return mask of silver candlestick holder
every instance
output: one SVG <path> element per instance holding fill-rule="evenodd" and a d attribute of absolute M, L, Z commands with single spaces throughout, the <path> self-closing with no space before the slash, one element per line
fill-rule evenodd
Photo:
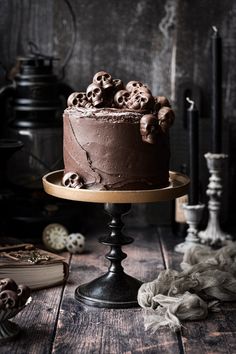
<path fill-rule="evenodd" d="M 208 207 L 209 215 L 208 224 L 205 230 L 200 231 L 198 235 L 201 243 L 207 244 L 212 246 L 217 245 L 221 246 L 227 243 L 226 241 L 232 239 L 230 235 L 223 232 L 220 227 L 219 218 L 220 211 L 221 205 L 221 198 L 223 189 L 222 186 L 222 180 L 221 176 L 225 160 L 229 157 L 225 154 L 207 153 L 203 156 L 205 156 L 207 162 L 207 166 L 210 174 L 208 187 L 206 193 L 209 197 Z"/>
<path fill-rule="evenodd" d="M 201 244 L 198 235 L 198 225 L 201 220 L 203 211 L 206 205 L 202 204 L 192 205 L 187 204 L 183 204 L 182 206 L 183 208 L 186 221 L 189 226 L 187 230 L 187 235 L 184 242 L 180 243 L 175 246 L 175 251 L 180 253 L 184 253 L 191 247 L 197 244 Z"/>

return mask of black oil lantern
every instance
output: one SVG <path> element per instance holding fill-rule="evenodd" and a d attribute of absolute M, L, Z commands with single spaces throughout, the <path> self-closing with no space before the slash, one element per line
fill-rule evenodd
<path fill-rule="evenodd" d="M 66 98 L 71 91 L 67 86 L 58 82 L 57 78 L 53 73 L 53 63 L 55 59 L 41 55 L 30 55 L 23 57 L 17 57 L 17 63 L 18 73 L 15 75 L 13 84 L 14 88 L 12 96 L 12 114 L 8 121 L 8 137 L 14 139 L 22 141 L 24 145 L 22 149 L 16 153 L 9 161 L 8 168 L 8 178 L 10 182 L 17 186 L 29 189 L 34 189 L 41 188 L 41 177 L 47 172 L 59 169 L 63 167 L 62 160 L 63 155 L 62 144 L 62 113 Z"/>
<path fill-rule="evenodd" d="M 44 227 L 50 223 L 61 223 L 67 227 L 76 227 L 81 211 L 78 203 L 76 207 L 73 202 L 48 196 L 43 190 L 41 178 L 48 172 L 63 168 L 63 144 L 62 115 L 68 97 L 74 90 L 59 80 L 53 72 L 53 65 L 56 59 L 40 54 L 37 49 L 34 53 L 17 59 L 16 65 L 7 76 L 12 82 L 0 82 L 0 137 L 2 141 L 1 151 L 2 161 L 7 161 L 7 174 L 0 175 L 0 210 L 3 216 L 0 220 L 0 235 L 10 234 L 16 237 L 41 237 Z M 7 199 L 1 188 L 1 183 L 7 191 Z"/>

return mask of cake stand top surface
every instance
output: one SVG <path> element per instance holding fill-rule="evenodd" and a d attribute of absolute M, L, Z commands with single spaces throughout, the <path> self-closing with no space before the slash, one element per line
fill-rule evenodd
<path fill-rule="evenodd" d="M 187 176 L 176 172 L 170 171 L 169 186 L 164 188 L 147 190 L 122 190 L 114 191 L 112 190 L 104 191 L 80 189 L 76 189 L 62 186 L 61 182 L 63 175 L 63 169 L 46 174 L 42 179 L 45 192 L 53 196 L 64 199 L 77 201 L 101 203 L 145 203 L 171 200 L 179 197 L 187 193 L 190 180 Z"/>

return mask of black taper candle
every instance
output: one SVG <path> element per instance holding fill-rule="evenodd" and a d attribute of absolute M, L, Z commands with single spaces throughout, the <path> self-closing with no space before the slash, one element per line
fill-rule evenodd
<path fill-rule="evenodd" d="M 221 38 L 219 35 L 217 28 L 214 26 L 211 28 L 213 29 L 212 40 L 212 82 L 212 105 L 211 109 L 212 115 L 212 153 L 221 153 L 221 134 L 222 128 L 221 130 L 222 110 L 222 74 L 222 45 Z"/>
<path fill-rule="evenodd" d="M 198 111 L 195 106 L 194 102 L 188 98 L 185 99 L 191 104 L 187 111 L 188 126 L 189 138 L 189 173 L 190 181 L 189 196 L 188 205 L 197 205 L 199 201 L 199 165 L 198 156 L 199 150 L 198 152 L 199 138 L 198 127 L 199 115 Z"/>

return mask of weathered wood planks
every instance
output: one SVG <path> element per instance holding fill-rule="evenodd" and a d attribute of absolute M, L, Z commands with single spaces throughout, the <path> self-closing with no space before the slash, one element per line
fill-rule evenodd
<path fill-rule="evenodd" d="M 34 292 L 32 304 L 13 320 L 22 327 L 21 336 L 13 341 L 2 344 L 0 352 L 8 354 L 22 354 L 77 353 L 88 354 L 92 353 L 111 354 L 141 353 L 150 354 L 166 353 L 205 354 L 232 354 L 236 352 L 235 334 L 236 330 L 236 305 L 232 303 L 222 305 L 219 313 L 210 313 L 207 319 L 202 321 L 185 322 L 180 334 L 174 334 L 167 328 L 163 328 L 154 334 L 144 331 L 143 314 L 141 308 L 120 310 L 110 309 L 101 309 L 82 305 L 74 299 L 74 290 L 78 285 L 91 280 L 104 273 L 107 268 L 108 262 L 104 257 L 107 248 L 97 242 L 97 238 L 107 232 L 102 230 L 93 231 L 89 230 L 87 236 L 87 245 L 85 254 L 71 256 L 70 276 L 64 290 L 61 286 Z M 128 258 L 122 262 L 127 273 L 144 281 L 149 281 L 157 277 L 158 273 L 166 267 L 178 269 L 183 256 L 174 252 L 173 248 L 175 244 L 181 241 L 172 234 L 169 228 L 143 227 L 133 227 L 128 221 L 125 233 L 135 238 L 134 244 L 124 247 L 124 251 L 128 254 Z"/>
<path fill-rule="evenodd" d="M 142 311 L 140 308 L 134 309 L 118 310 L 98 309 L 81 305 L 74 300 L 74 291 L 77 285 L 89 281 L 105 272 L 107 261 L 103 258 L 107 248 L 97 243 L 94 238 L 88 241 L 88 249 L 91 252 L 83 255 L 73 256 L 71 264 L 71 274 L 63 296 L 56 334 L 52 353 L 58 353 L 73 352 L 86 354 L 87 353 L 101 353 L 106 354 L 115 353 L 119 354 L 124 353 L 179 353 L 178 342 L 176 335 L 167 330 L 161 330 L 155 335 L 144 332 Z M 156 277 L 159 271 L 163 269 L 163 263 L 156 232 L 154 228 L 145 228 L 141 229 L 126 229 L 127 233 L 135 238 L 135 242 L 131 245 L 123 248 L 128 253 L 128 257 L 123 263 L 126 272 L 131 275 L 136 277 L 143 281 L 149 281 Z"/>
<path fill-rule="evenodd" d="M 181 333 L 181 340 L 183 344 L 184 352 L 187 354 L 229 354 L 236 352 L 236 303 L 222 303 L 220 312 L 210 313 L 209 314 L 206 320 L 198 321 L 189 321 L 184 323 Z M 179 265 L 183 258 L 181 254 L 174 252 L 174 248 L 175 244 L 180 243 L 182 240 L 172 234 L 169 228 L 158 228 L 164 256 L 165 262 L 168 268 L 180 270 Z"/>

